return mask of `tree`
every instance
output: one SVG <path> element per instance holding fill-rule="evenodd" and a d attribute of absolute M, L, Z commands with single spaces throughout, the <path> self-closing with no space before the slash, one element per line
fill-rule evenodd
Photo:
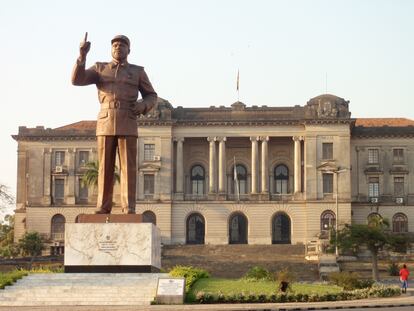
<path fill-rule="evenodd" d="M 87 162 L 86 167 L 87 169 L 81 180 L 82 186 L 89 186 L 96 187 L 98 183 L 99 167 L 99 162 L 97 161 Z M 120 179 L 120 176 L 118 172 L 118 168 L 116 166 L 115 168 L 115 182 L 119 183 Z"/>
<path fill-rule="evenodd" d="M 6 215 L 4 221 L 0 225 L 0 257 L 11 258 L 16 257 L 20 252 L 18 245 L 14 241 L 14 216 Z"/>
<path fill-rule="evenodd" d="M 30 256 L 31 258 L 29 266 L 29 271 L 32 267 L 33 262 L 35 258 L 35 257 L 40 256 L 44 247 L 44 243 L 39 233 L 37 232 L 27 232 L 19 241 L 19 246 L 24 256 Z"/>
<path fill-rule="evenodd" d="M 8 187 L 2 184 L 0 184 L 0 200 L 1 208 L 4 208 L 14 203 L 14 197 L 11 195 L 9 190 Z"/>
<path fill-rule="evenodd" d="M 367 248 L 371 255 L 372 269 L 372 274 L 373 280 L 377 281 L 379 280 L 378 267 L 378 252 L 383 249 L 388 249 L 400 252 L 405 252 L 409 243 L 409 237 L 402 235 L 396 235 L 389 231 L 389 222 L 381 217 L 379 214 L 371 217 L 367 225 L 356 224 L 350 225 L 345 225 L 342 229 L 338 231 L 337 235 L 333 234 L 331 238 L 331 245 L 335 245 L 337 242 L 338 248 L 342 251 L 352 250 L 356 254 L 360 249 L 362 245 Z"/>

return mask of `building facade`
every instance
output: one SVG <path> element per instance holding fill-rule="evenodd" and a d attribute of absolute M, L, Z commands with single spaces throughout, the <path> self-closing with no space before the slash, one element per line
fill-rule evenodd
<path fill-rule="evenodd" d="M 160 228 L 163 244 L 264 244 L 285 243 L 310 245 L 326 239 L 330 227 L 341 226 L 346 223 L 366 223 L 371 214 L 378 214 L 389 219 L 395 232 L 414 232 L 414 121 L 406 119 L 352 119 L 349 110 L 349 102 L 334 95 L 325 94 L 311 99 L 303 106 L 286 107 L 248 106 L 238 101 L 229 107 L 192 108 L 174 107 L 167 101 L 159 98 L 157 106 L 146 116 L 138 120 L 137 213 L 143 213 L 145 221 L 152 221 Z M 64 224 L 74 222 L 79 214 L 94 212 L 96 200 L 96 188 L 83 186 L 82 177 L 88 168 L 86 164 L 97 159 L 94 121 L 82 121 L 54 129 L 19 127 L 19 133 L 12 137 L 18 142 L 17 201 L 15 220 L 15 240 L 19 239 L 25 231 L 39 231 L 47 241 L 53 254 L 63 253 Z M 114 186 L 114 212 L 119 214 L 119 185 Z"/>

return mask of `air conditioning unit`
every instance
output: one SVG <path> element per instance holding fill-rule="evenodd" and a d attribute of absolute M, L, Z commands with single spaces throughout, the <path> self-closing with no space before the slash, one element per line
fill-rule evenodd
<path fill-rule="evenodd" d="M 161 157 L 157 155 L 154 155 L 153 158 L 154 161 L 160 161 L 161 159 Z"/>
<path fill-rule="evenodd" d="M 371 203 L 378 203 L 378 197 L 373 197 L 371 198 L 370 199 Z"/>
<path fill-rule="evenodd" d="M 63 166 L 56 166 L 55 168 L 55 172 L 58 173 L 62 173 L 63 171 Z"/>
<path fill-rule="evenodd" d="M 399 204 L 403 204 L 404 202 L 404 198 L 402 197 L 397 197 L 396 199 L 396 203 Z"/>

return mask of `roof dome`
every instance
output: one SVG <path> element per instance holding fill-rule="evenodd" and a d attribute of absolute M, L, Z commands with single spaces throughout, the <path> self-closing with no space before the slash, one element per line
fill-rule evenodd
<path fill-rule="evenodd" d="M 348 104 L 350 103 L 344 99 L 332 94 L 323 94 L 316 97 L 312 98 L 307 102 L 306 109 L 306 116 L 309 118 L 350 118 L 350 114 Z"/>

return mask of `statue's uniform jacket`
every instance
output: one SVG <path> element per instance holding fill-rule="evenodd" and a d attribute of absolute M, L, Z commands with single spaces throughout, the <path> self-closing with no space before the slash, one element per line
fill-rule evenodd
<path fill-rule="evenodd" d="M 143 67 L 132 65 L 126 62 L 118 63 L 114 61 L 107 63 L 99 62 L 85 71 L 85 62 L 78 59 L 75 65 L 72 75 L 72 84 L 77 85 L 83 85 L 96 84 L 101 107 L 98 117 L 96 129 L 99 165 L 97 207 L 98 212 L 111 213 L 114 178 L 114 171 L 116 152 L 118 148 L 120 164 L 121 204 L 123 209 L 131 213 L 135 213 L 136 195 L 136 175 L 137 135 L 137 115 L 144 114 L 152 108 L 156 102 L 157 96 L 145 72 Z M 143 98 L 142 102 L 137 102 L 139 91 Z"/>
<path fill-rule="evenodd" d="M 98 91 L 99 102 L 101 103 L 101 107 L 98 117 L 96 131 L 96 136 L 137 136 L 137 115 L 146 113 L 153 107 L 157 99 L 157 95 L 153 88 L 143 67 L 130 64 L 126 62 L 120 64 L 115 62 L 98 62 L 93 66 L 85 70 L 85 64 L 78 60 L 74 68 L 72 76 L 72 83 L 75 85 L 83 85 L 96 84 Z M 143 98 L 142 102 L 137 103 L 138 95 L 139 91 Z"/>

